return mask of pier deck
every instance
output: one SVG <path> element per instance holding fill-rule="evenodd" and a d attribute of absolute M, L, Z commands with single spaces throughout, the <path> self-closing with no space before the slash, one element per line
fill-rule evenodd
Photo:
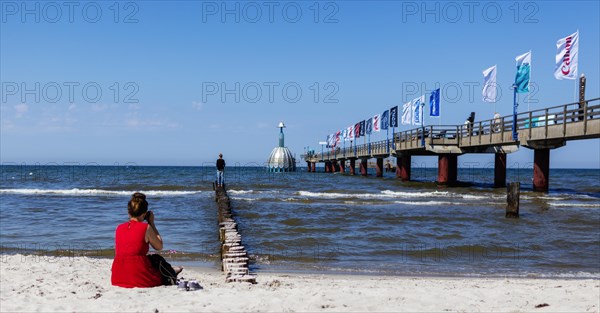
<path fill-rule="evenodd" d="M 496 153 L 496 166 L 504 166 L 494 172 L 500 176 L 506 169 L 506 154 L 514 152 L 523 147 L 535 150 L 534 165 L 534 190 L 544 191 L 548 190 L 549 150 L 564 146 L 568 141 L 600 138 L 600 97 L 589 100 L 520 113 L 495 119 L 477 121 L 470 125 L 432 125 L 420 127 L 396 133 L 390 139 L 353 145 L 349 147 L 338 147 L 322 153 L 303 155 L 310 171 L 315 171 L 314 163 L 325 162 L 326 172 L 334 172 L 338 166 L 328 166 L 330 162 L 341 163 L 345 168 L 345 160 L 351 160 L 350 172 L 354 173 L 353 165 L 357 159 L 365 160 L 376 158 L 379 165 L 386 157 L 398 157 L 397 174 L 404 180 L 410 180 L 410 156 L 437 155 L 440 159 L 440 164 L 448 164 L 449 168 L 440 167 L 438 178 L 449 177 L 449 181 L 437 180 L 441 184 L 452 183 L 455 176 L 452 172 L 456 172 L 456 157 L 463 154 L 474 153 Z M 497 187 L 504 186 L 502 179 L 495 179 Z M 382 176 L 378 165 L 377 176 Z M 445 158 L 450 158 L 449 163 L 445 162 Z M 366 171 L 360 173 L 366 176 Z M 441 173 L 448 170 L 451 173 Z"/>

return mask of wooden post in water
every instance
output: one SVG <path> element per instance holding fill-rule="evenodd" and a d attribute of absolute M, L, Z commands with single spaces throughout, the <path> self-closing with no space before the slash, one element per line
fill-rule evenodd
<path fill-rule="evenodd" d="M 250 275 L 248 265 L 249 258 L 246 250 L 242 242 L 242 238 L 238 231 L 237 225 L 231 207 L 231 201 L 227 194 L 224 186 L 215 188 L 215 199 L 217 203 L 217 208 L 219 228 L 219 238 L 221 245 L 221 255 L 222 269 L 226 274 L 226 282 L 243 282 L 256 283 L 256 276 Z"/>
<path fill-rule="evenodd" d="M 507 200 L 506 213 L 505 218 L 519 218 L 519 209 L 520 187 L 520 182 L 513 182 L 508 184 L 507 189 Z"/>

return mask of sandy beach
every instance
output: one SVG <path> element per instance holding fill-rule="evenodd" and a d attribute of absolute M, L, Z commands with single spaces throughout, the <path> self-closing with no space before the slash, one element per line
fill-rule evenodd
<path fill-rule="evenodd" d="M 235 311 L 255 312 L 294 311 L 303 312 L 326 311 L 332 312 L 347 311 L 380 311 L 479 312 L 600 312 L 600 280 L 594 279 L 457 278 L 419 277 L 392 277 L 303 274 L 284 274 L 262 273 L 258 275 L 257 284 L 237 283 L 225 283 L 223 273 L 209 268 L 184 269 L 183 276 L 187 279 L 197 279 L 204 289 L 196 291 L 182 291 L 173 286 L 144 289 L 127 289 L 110 286 L 110 269 L 112 260 L 81 257 L 60 257 L 13 255 L 3 255 L 0 265 L 1 312 L 155 312 L 210 311 L 214 312 Z M 539 304 L 549 304 L 543 307 L 535 308 Z"/>

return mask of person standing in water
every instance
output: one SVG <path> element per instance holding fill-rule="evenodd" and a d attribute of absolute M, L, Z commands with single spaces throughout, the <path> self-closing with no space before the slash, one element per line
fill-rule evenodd
<path fill-rule="evenodd" d="M 216 161 L 217 173 L 217 183 L 218 187 L 222 187 L 223 186 L 224 178 L 224 169 L 226 165 L 224 158 L 223 160 L 223 156 L 220 152 L 219 157 L 220 158 Z"/>

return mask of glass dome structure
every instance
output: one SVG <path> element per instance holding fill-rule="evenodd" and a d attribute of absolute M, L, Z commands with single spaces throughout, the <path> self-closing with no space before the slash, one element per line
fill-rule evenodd
<path fill-rule="evenodd" d="M 268 158 L 267 163 L 267 167 L 270 172 L 291 172 L 296 170 L 296 166 L 295 159 L 293 155 L 289 149 L 284 145 L 284 136 L 283 129 L 285 126 L 283 122 L 279 122 L 278 128 L 280 128 L 279 139 L 279 146 L 274 148 Z"/>

